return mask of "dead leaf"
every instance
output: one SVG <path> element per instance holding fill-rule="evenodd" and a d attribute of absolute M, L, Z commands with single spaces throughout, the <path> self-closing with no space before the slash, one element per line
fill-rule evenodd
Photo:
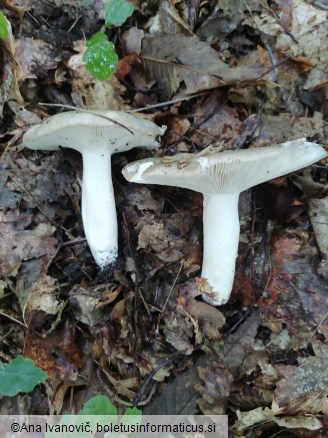
<path fill-rule="evenodd" d="M 105 320 L 106 314 L 104 307 L 111 303 L 115 300 L 122 290 L 122 287 L 106 284 L 108 285 L 101 285 L 89 287 L 84 287 L 80 285 L 75 285 L 70 291 L 70 296 L 69 300 L 74 316 L 80 321 L 91 326 L 95 325 L 95 324 Z"/>
<path fill-rule="evenodd" d="M 292 188 L 281 185 L 276 185 L 268 183 L 265 183 L 255 187 L 256 201 L 257 206 L 261 208 L 263 213 L 270 219 L 276 219 L 283 223 L 292 221 L 301 215 L 305 211 L 306 207 L 296 196 Z"/>
<path fill-rule="evenodd" d="M 196 384 L 195 389 L 201 395 L 197 398 L 197 402 L 203 414 L 208 415 L 220 415 L 225 414 L 228 402 L 228 398 L 231 390 L 231 386 L 233 379 L 226 364 L 221 360 L 217 359 L 210 361 L 212 362 L 205 367 L 198 367 L 199 376 L 202 380 L 202 384 Z"/>
<path fill-rule="evenodd" d="M 145 249 L 154 252 L 159 260 L 166 262 L 174 262 L 179 260 L 185 256 L 188 257 L 187 251 L 188 245 L 188 241 L 186 241 L 185 237 L 190 231 L 192 220 L 188 217 L 184 218 L 180 215 L 173 214 L 163 220 L 158 220 L 156 217 L 148 215 L 142 218 L 139 223 L 137 229 L 139 233 L 138 238 L 138 249 Z"/>
<path fill-rule="evenodd" d="M 319 325 L 318 329 L 326 336 L 327 332 L 328 322 L 325 316 L 328 308 L 327 285 L 317 274 L 313 256 L 317 252 L 310 235 L 304 232 L 299 234 L 287 233 L 279 233 L 273 237 L 272 245 L 273 267 L 267 287 L 266 293 L 258 303 L 261 308 L 262 323 L 274 331 L 280 333 L 282 321 L 286 323 L 290 335 L 293 335 L 293 349 L 301 348 L 308 344 L 308 338 L 310 330 Z M 271 324 L 277 326 L 275 330 Z"/>
<path fill-rule="evenodd" d="M 256 80 L 261 74 L 260 68 L 249 68 L 244 66 L 243 68 L 231 68 L 219 59 L 218 53 L 208 44 L 195 37 L 187 37 L 180 34 L 178 39 L 175 35 L 160 35 L 162 36 L 144 38 L 142 47 L 143 57 L 149 70 L 151 76 L 156 79 L 158 86 L 162 88 L 162 96 L 164 100 L 170 99 L 173 94 L 178 90 L 181 81 L 185 82 L 187 95 L 204 90 L 225 86 L 234 82 Z"/>
<path fill-rule="evenodd" d="M 235 333 L 229 335 L 225 338 L 224 349 L 224 358 L 225 362 L 231 371 L 234 375 L 238 373 L 238 368 L 243 362 L 251 345 L 253 342 L 257 332 L 260 322 L 259 318 L 259 314 L 256 310 L 248 317 L 244 323 L 239 326 Z"/>
<path fill-rule="evenodd" d="M 140 56 L 141 48 L 141 43 L 144 36 L 144 31 L 135 27 L 130 27 L 127 31 L 123 33 L 122 37 L 125 43 L 125 47 L 128 54 L 135 53 Z"/>
<path fill-rule="evenodd" d="M 328 68 L 328 58 L 326 55 L 328 52 L 326 35 L 328 30 L 327 11 L 321 10 L 302 0 L 292 0 L 292 5 L 289 12 L 288 23 L 288 29 L 284 29 L 283 24 L 278 18 L 266 11 L 262 13 L 261 18 L 255 17 L 255 21 L 261 31 L 273 36 L 277 36 L 276 50 L 285 56 L 290 54 L 296 62 L 307 63 L 310 68 L 304 88 L 308 90 L 323 86 L 327 83 L 327 78 L 325 73 Z M 291 33 L 286 34 L 285 30 L 287 30 Z M 291 13 L 292 15 L 292 24 L 291 21 Z"/>
<path fill-rule="evenodd" d="M 322 113 L 316 112 L 313 117 L 301 117 L 290 114 L 286 114 L 282 113 L 276 116 L 263 116 L 253 141 L 252 145 L 260 147 L 274 143 L 278 143 L 296 139 L 303 136 L 309 138 L 322 138 L 323 134 L 323 124 Z"/>
<path fill-rule="evenodd" d="M 1 237 L 0 258 L 0 273 L 5 276 L 10 275 L 13 271 L 19 267 L 22 261 L 40 257 L 50 254 L 54 254 L 56 251 L 57 239 L 51 236 L 55 233 L 55 227 L 44 223 L 37 225 L 34 229 L 24 230 L 25 227 L 30 224 L 30 220 L 25 216 L 19 216 L 10 212 L 6 214 L 0 211 L 0 233 Z"/>
<path fill-rule="evenodd" d="M 171 344 L 177 351 L 182 353 L 188 355 L 192 353 L 194 347 L 192 342 L 192 338 L 194 334 L 193 326 L 191 322 L 179 315 L 174 313 L 169 312 L 164 317 L 165 325 L 163 330 L 167 342 Z"/>
<path fill-rule="evenodd" d="M 36 331 L 37 325 L 37 313 L 35 313 L 30 322 L 28 332 L 25 339 L 24 351 L 24 355 L 30 358 L 34 361 L 35 365 L 41 368 L 51 377 L 58 377 L 63 380 L 75 381 L 77 377 L 78 370 L 82 368 L 80 352 L 77 345 L 76 338 L 76 332 L 74 324 L 71 320 L 67 319 L 61 327 L 58 327 L 50 333 L 43 335 L 43 336 Z"/>
<path fill-rule="evenodd" d="M 309 436 L 309 430 L 318 430 L 322 428 L 322 424 L 319 419 L 312 417 L 301 416 L 285 417 L 276 417 L 274 412 L 271 409 L 258 407 L 258 408 L 252 410 L 247 412 L 242 412 L 237 409 L 237 415 L 238 419 L 234 426 L 237 430 L 241 432 L 249 428 L 253 427 L 262 423 L 266 423 L 271 421 L 279 425 L 288 429 L 306 429 L 306 435 L 303 436 Z M 255 431 L 253 428 L 253 434 Z"/>
<path fill-rule="evenodd" d="M 29 79 L 35 79 L 38 77 L 46 75 L 49 70 L 54 70 L 62 59 L 59 53 L 54 46 L 39 39 L 27 38 L 20 38 L 15 43 L 15 58 L 20 68 L 18 79 L 23 82 Z"/>
<path fill-rule="evenodd" d="M 290 414 L 301 413 L 313 414 L 322 411 L 323 406 L 328 394 L 328 350 L 327 346 L 323 346 L 320 357 L 309 357 L 298 367 L 294 367 L 293 372 L 289 373 L 288 377 L 278 382 L 277 387 L 274 393 L 274 398 L 272 404 L 272 408 L 273 412 L 278 413 Z"/>
<path fill-rule="evenodd" d="M 327 240 L 328 232 L 328 197 L 320 199 L 309 199 L 309 213 L 317 244 L 319 248 L 322 257 L 326 260 L 328 260 L 328 238 Z"/>
<path fill-rule="evenodd" d="M 197 118 L 193 125 L 192 131 L 192 140 L 200 147 L 205 148 L 210 145 L 214 147 L 218 147 L 223 150 L 232 148 L 241 134 L 243 124 L 236 108 L 232 108 L 227 104 L 226 99 L 221 90 L 215 90 L 203 101 L 199 101 L 195 108 L 196 113 L 202 114 L 202 116 Z"/>

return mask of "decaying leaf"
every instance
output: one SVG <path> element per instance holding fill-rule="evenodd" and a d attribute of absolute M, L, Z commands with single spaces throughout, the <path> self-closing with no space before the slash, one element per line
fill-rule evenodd
<path fill-rule="evenodd" d="M 303 136 L 310 138 L 322 138 L 323 134 L 323 124 L 322 113 L 316 112 L 313 117 L 299 117 L 292 114 L 284 113 L 278 115 L 262 116 L 258 129 L 256 131 L 252 145 L 260 147 L 269 145 L 270 144 L 283 142 L 299 138 Z"/>
<path fill-rule="evenodd" d="M 35 79 L 40 76 L 47 74 L 48 70 L 54 70 L 61 59 L 61 56 L 54 46 L 41 40 L 30 38 L 21 38 L 15 42 L 15 58 L 20 67 L 18 81 L 24 81 L 28 79 Z"/>
<path fill-rule="evenodd" d="M 297 367 L 293 367 L 286 377 L 280 380 L 275 391 L 272 406 L 273 412 L 287 414 L 304 413 L 311 414 L 318 413 L 323 410 L 328 393 L 328 350 L 327 346 L 323 346 L 320 356 L 314 357 L 309 357 L 305 360 Z"/>
<path fill-rule="evenodd" d="M 42 335 L 37 332 L 37 319 L 35 314 L 33 319 L 30 324 L 25 340 L 24 355 L 30 358 L 34 361 L 35 365 L 43 369 L 50 377 L 73 381 L 77 378 L 78 370 L 82 368 L 81 357 L 76 340 L 76 331 L 74 325 L 71 320 L 67 319 L 61 327 L 58 327 L 50 333 Z"/>
<path fill-rule="evenodd" d="M 44 223 L 38 225 L 33 229 L 23 229 L 32 223 L 29 217 L 9 212 L 6 214 L 0 211 L 0 230 L 2 243 L 0 247 L 0 271 L 3 276 L 9 275 L 19 268 L 22 261 L 40 257 L 50 254 L 54 254 L 56 250 L 57 239 L 51 236 L 55 233 L 55 227 Z"/>
<path fill-rule="evenodd" d="M 312 417 L 301 416 L 287 417 L 289 416 L 281 417 L 276 417 L 274 412 L 268 408 L 263 408 L 265 409 L 259 407 L 250 411 L 246 412 L 237 411 L 238 420 L 235 424 L 234 428 L 240 432 L 244 431 L 246 429 L 251 428 L 262 423 L 273 422 L 279 425 L 288 429 L 300 429 L 305 428 L 307 431 L 312 430 L 318 430 L 322 428 L 322 424 L 318 418 Z"/>
<path fill-rule="evenodd" d="M 314 198 L 309 200 L 309 213 L 315 236 L 317 244 L 319 248 L 322 259 L 321 265 L 319 269 L 321 274 L 323 278 L 328 279 L 328 269 L 327 265 L 328 261 L 328 238 L 327 240 L 328 232 L 328 198 L 326 197 L 321 199 L 316 199 Z"/>
<path fill-rule="evenodd" d="M 182 259 L 184 256 L 188 257 L 188 251 L 187 253 L 188 244 L 185 239 L 185 237 L 190 231 L 192 220 L 188 217 L 183 218 L 181 215 L 170 215 L 172 216 L 164 219 L 166 220 L 159 220 L 153 216 L 146 216 L 139 221 L 138 228 L 139 233 L 138 240 L 138 249 L 146 249 L 155 253 L 157 258 L 161 261 L 168 262 L 175 262 Z"/>
<path fill-rule="evenodd" d="M 191 322 L 177 314 L 169 313 L 164 318 L 165 322 L 164 333 L 167 341 L 179 352 L 181 352 L 187 355 L 192 353 L 194 347 L 192 343 L 193 331 L 193 327 Z"/>
<path fill-rule="evenodd" d="M 251 316 L 247 318 L 245 322 L 237 329 L 235 333 L 228 335 L 225 340 L 224 349 L 224 357 L 225 363 L 229 364 L 229 366 L 233 374 L 237 373 L 238 368 L 242 363 L 247 354 L 247 352 L 253 342 L 259 326 L 259 316 L 258 312 L 254 312 Z"/>
<path fill-rule="evenodd" d="M 252 81 L 258 79 L 262 73 L 260 67 L 253 68 L 249 67 L 235 68 L 231 68 L 219 59 L 218 52 L 212 48 L 209 44 L 201 41 L 195 37 L 190 37 L 179 35 L 178 39 L 175 35 L 160 35 L 162 36 L 144 38 L 142 47 L 144 59 L 151 75 L 162 89 L 162 94 L 164 99 L 169 99 L 178 89 L 183 80 L 187 89 L 187 94 L 195 93 L 201 90 L 206 90 L 224 86 L 235 82 L 248 81 Z"/>
<path fill-rule="evenodd" d="M 74 314 L 77 319 L 90 326 L 92 326 L 106 318 L 106 313 L 103 308 L 115 300 L 122 290 L 122 287 L 117 287 L 109 285 L 99 285 L 95 287 L 84 287 L 80 285 L 76 285 L 70 292 L 70 298 L 69 300 Z"/>
<path fill-rule="evenodd" d="M 226 408 L 228 403 L 228 399 L 231 389 L 231 385 L 233 381 L 233 378 L 229 371 L 229 369 L 222 360 L 216 359 L 205 367 L 199 367 L 198 369 L 200 377 L 204 384 L 200 385 L 196 385 L 194 389 L 201 395 L 197 398 L 197 402 L 204 414 L 221 415 L 226 412 Z"/>
<path fill-rule="evenodd" d="M 267 287 L 266 295 L 260 301 L 262 323 L 278 334 L 281 330 L 283 319 L 291 335 L 292 334 L 293 349 L 301 348 L 307 345 L 310 331 L 315 329 L 318 324 L 318 329 L 326 336 L 328 323 L 326 316 L 328 306 L 327 289 L 327 284 L 316 272 L 316 267 L 310 254 L 318 254 L 316 248 L 312 245 L 310 250 L 312 236 L 305 233 L 301 234 L 292 233 L 278 234 L 273 238 L 272 245 L 274 266 Z"/>
<path fill-rule="evenodd" d="M 292 56 L 294 61 L 305 67 L 309 70 L 307 80 L 304 86 L 305 89 L 314 89 L 320 87 L 325 86 L 327 82 L 326 72 L 328 68 L 327 32 L 328 28 L 327 19 L 327 11 L 317 8 L 303 0 L 292 0 L 288 20 L 288 26 L 284 29 L 284 21 L 273 13 L 266 10 L 259 18 L 255 17 L 255 21 L 261 31 L 273 36 L 277 37 L 276 49 L 285 56 L 288 55 Z"/>

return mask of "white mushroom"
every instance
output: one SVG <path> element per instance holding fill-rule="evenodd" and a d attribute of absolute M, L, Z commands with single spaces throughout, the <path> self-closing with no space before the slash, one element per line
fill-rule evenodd
<path fill-rule="evenodd" d="M 203 193 L 204 197 L 203 225 L 204 229 L 204 238 L 203 261 L 201 276 L 207 280 L 212 289 L 212 293 L 203 295 L 204 299 L 214 305 L 220 305 L 226 303 L 232 290 L 239 239 L 238 197 L 241 192 L 253 186 L 297 170 L 313 163 L 327 156 L 326 152 L 320 145 L 307 142 L 305 138 L 277 145 L 261 148 L 233 151 L 220 152 L 210 151 L 204 154 L 181 154 L 173 157 L 153 158 L 138 161 L 127 165 L 122 172 L 126 179 L 131 182 L 175 186 L 189 189 Z"/>
<path fill-rule="evenodd" d="M 126 151 L 138 146 L 146 147 L 153 149 L 159 147 L 159 138 L 165 131 L 166 126 L 161 128 L 152 122 L 144 119 L 137 118 L 130 114 L 116 111 L 70 111 L 55 115 L 47 119 L 42 123 L 31 128 L 24 134 L 23 143 L 26 147 L 36 150 L 56 150 L 60 147 L 73 148 L 80 152 L 83 158 L 82 216 L 86 238 L 94 258 L 98 265 L 102 268 L 114 262 L 117 256 L 118 249 L 117 240 L 117 222 L 114 195 L 111 176 L 111 154 Z"/>

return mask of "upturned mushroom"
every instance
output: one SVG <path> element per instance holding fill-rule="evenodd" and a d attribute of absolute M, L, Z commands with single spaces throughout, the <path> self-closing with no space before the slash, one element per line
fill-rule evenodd
<path fill-rule="evenodd" d="M 240 230 L 238 211 L 239 193 L 253 186 L 297 170 L 313 163 L 327 156 L 326 152 L 320 145 L 308 142 L 303 138 L 297 140 L 261 148 L 233 151 L 218 152 L 210 150 L 200 154 L 180 154 L 172 157 L 154 158 L 145 159 L 128 164 L 122 171 L 128 181 L 137 183 L 156 184 L 181 187 L 203 193 L 204 197 L 203 224 L 204 241 L 203 246 L 203 263 L 201 276 L 207 280 L 211 288 L 211 293 L 203 294 L 203 298 L 208 302 L 214 305 L 222 305 L 228 301 L 233 285 Z"/>
<path fill-rule="evenodd" d="M 116 210 L 111 174 L 111 154 L 126 151 L 138 146 L 154 149 L 159 147 L 160 136 L 165 132 L 166 127 L 159 127 L 151 121 L 138 118 L 128 113 L 116 111 L 76 111 L 61 113 L 48 118 L 40 124 L 32 127 L 25 134 L 23 138 L 23 145 L 33 150 L 57 150 L 62 147 L 75 149 L 82 154 L 83 162 L 82 205 L 82 217 L 86 238 L 96 263 L 102 268 L 116 261 L 118 250 L 118 236 Z"/>

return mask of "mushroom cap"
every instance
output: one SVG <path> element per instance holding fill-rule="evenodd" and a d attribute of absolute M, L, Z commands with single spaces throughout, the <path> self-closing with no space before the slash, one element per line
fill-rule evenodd
<path fill-rule="evenodd" d="M 145 119 L 138 118 L 129 113 L 117 111 L 81 111 L 77 110 L 60 113 L 50 117 L 38 125 L 35 125 L 26 132 L 23 138 L 23 145 L 34 150 L 56 150 L 60 147 L 66 147 L 73 148 L 81 152 L 87 150 L 91 151 L 98 147 L 108 146 L 113 153 L 121 152 L 132 149 L 133 147 L 140 146 L 154 149 L 159 147 L 159 138 L 165 131 L 166 127 L 159 127 L 154 123 Z"/>
<path fill-rule="evenodd" d="M 327 152 L 318 144 L 307 142 L 305 137 L 297 140 L 267 147 L 233 151 L 218 152 L 211 150 L 197 154 L 179 154 L 172 157 L 150 158 L 142 160 L 129 164 L 123 168 L 122 172 L 126 179 L 131 182 L 176 186 L 207 194 L 222 193 L 238 193 L 263 182 L 286 174 L 307 166 L 327 156 Z"/>

